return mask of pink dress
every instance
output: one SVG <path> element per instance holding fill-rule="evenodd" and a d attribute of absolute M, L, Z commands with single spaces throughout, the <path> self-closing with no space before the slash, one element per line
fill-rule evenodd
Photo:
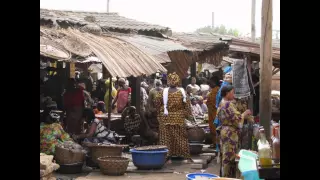
<path fill-rule="evenodd" d="M 118 90 L 118 94 L 117 105 L 118 113 L 120 113 L 124 110 L 128 103 L 129 97 L 130 92 L 131 94 L 131 88 L 129 88 L 125 90 L 123 89 Z"/>

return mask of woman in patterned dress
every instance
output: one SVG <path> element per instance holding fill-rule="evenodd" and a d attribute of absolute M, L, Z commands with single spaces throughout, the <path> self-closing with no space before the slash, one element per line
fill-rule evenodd
<path fill-rule="evenodd" d="M 207 104 L 206 102 L 208 109 L 208 121 L 210 129 L 212 136 L 212 146 L 215 147 L 216 145 L 216 128 L 214 124 L 214 120 L 216 116 L 217 109 L 216 104 L 216 96 L 218 92 L 220 87 L 218 86 L 219 82 L 219 81 L 218 77 L 214 76 L 210 78 L 209 84 L 211 89 L 207 96 Z"/>
<path fill-rule="evenodd" d="M 187 136 L 187 132 L 185 124 L 185 118 L 188 116 L 192 116 L 190 104 L 190 101 L 187 97 L 185 92 L 183 88 L 179 88 L 181 81 L 179 77 L 176 73 L 168 74 L 167 80 L 170 87 L 163 90 L 160 94 L 163 100 L 158 103 L 160 106 L 160 110 L 158 114 L 159 128 L 159 134 L 160 144 L 168 147 L 169 151 L 167 155 L 167 162 L 171 162 L 170 160 L 172 156 L 182 157 L 192 162 L 191 158 Z"/>
<path fill-rule="evenodd" d="M 92 109 L 85 109 L 83 113 L 83 117 L 85 118 L 86 123 L 90 125 L 87 130 L 86 133 L 82 134 L 75 134 L 71 137 L 75 140 L 78 141 L 84 140 L 84 142 L 99 143 L 103 143 L 108 144 L 112 143 L 114 144 L 118 142 L 118 135 L 107 129 L 102 120 L 97 119 Z"/>
<path fill-rule="evenodd" d="M 233 102 L 234 100 L 234 89 L 232 85 L 227 85 L 221 88 L 221 95 L 223 98 L 220 104 L 217 112 L 217 116 L 221 123 L 221 125 L 218 129 L 220 130 L 220 141 L 222 158 L 221 163 L 222 177 L 236 178 L 236 167 L 235 160 L 236 154 L 238 150 L 239 136 L 239 130 L 242 126 L 245 118 L 251 114 L 250 110 L 245 110 L 242 114 L 238 111 Z"/>
<path fill-rule="evenodd" d="M 41 117 L 40 130 L 40 152 L 45 154 L 52 155 L 54 154 L 56 145 L 65 142 L 63 141 L 68 141 L 72 140 L 69 136 L 69 134 L 64 131 L 64 130 L 58 121 L 60 117 L 55 112 L 54 114 L 52 110 L 56 110 L 57 108 L 57 104 L 53 101 L 50 99 L 45 102 L 45 107 L 42 118 Z"/>

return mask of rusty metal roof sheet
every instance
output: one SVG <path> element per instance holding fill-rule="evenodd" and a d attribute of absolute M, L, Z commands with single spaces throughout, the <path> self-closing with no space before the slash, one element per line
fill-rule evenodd
<path fill-rule="evenodd" d="M 220 38 L 222 36 L 217 36 L 212 34 L 204 33 L 179 33 L 175 32 L 172 34 L 172 38 L 176 40 L 181 42 L 182 44 L 183 45 L 190 48 L 194 48 L 201 51 L 206 50 L 212 49 L 215 45 L 224 43 L 226 42 L 221 41 Z"/>
<path fill-rule="evenodd" d="M 67 30 L 62 30 L 66 35 L 74 36 L 87 43 L 95 54 L 113 77 L 125 77 L 132 76 L 136 77 L 144 74 L 149 75 L 154 73 L 158 71 L 166 72 L 167 71 L 159 62 L 130 43 L 123 40 L 119 38 L 107 36 L 99 36 L 87 33 L 82 33 L 77 30 L 69 29 Z"/>
<path fill-rule="evenodd" d="M 130 35 L 117 33 L 115 36 L 123 40 L 132 44 L 148 54 L 151 55 L 158 60 L 158 62 L 162 63 L 166 63 L 171 62 L 171 61 L 167 53 L 167 52 L 174 51 L 182 51 L 186 50 L 191 51 L 194 49 L 188 48 L 172 40 L 168 39 L 152 37 L 148 36 L 138 35 Z"/>
<path fill-rule="evenodd" d="M 117 13 L 108 13 L 90 12 L 70 11 L 52 10 L 44 9 L 40 9 L 40 20 L 48 20 L 60 22 L 65 22 L 73 24 L 84 25 L 89 24 L 93 22 L 101 27 L 108 29 L 110 28 L 128 30 L 147 30 L 166 31 L 170 30 L 170 28 L 158 25 L 142 22 L 124 17 L 121 16 Z"/>
<path fill-rule="evenodd" d="M 237 39 L 233 38 L 230 42 L 229 45 L 230 45 L 229 47 L 231 51 L 235 51 L 244 52 L 252 53 L 258 55 L 260 55 L 260 45 L 261 44 L 239 39 Z M 280 48 L 278 47 L 273 47 L 273 52 L 272 57 L 276 60 L 280 60 Z"/>
<path fill-rule="evenodd" d="M 251 53 L 258 55 L 260 55 L 260 45 L 257 40 L 257 42 L 251 42 L 249 39 L 245 38 L 238 38 L 226 35 L 213 34 L 207 33 L 173 33 L 173 38 L 178 39 L 176 40 L 181 41 L 184 46 L 189 47 L 193 47 L 199 49 L 205 50 L 209 49 L 218 44 L 222 42 L 220 38 L 228 40 L 229 48 L 230 51 L 246 52 Z M 280 41 L 278 40 L 274 40 L 273 43 L 273 58 L 277 60 L 281 59 L 280 58 Z"/>

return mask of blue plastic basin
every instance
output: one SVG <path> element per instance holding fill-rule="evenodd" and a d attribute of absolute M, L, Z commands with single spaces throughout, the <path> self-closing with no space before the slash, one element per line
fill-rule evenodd
<path fill-rule="evenodd" d="M 167 152 L 168 154 L 168 149 L 157 151 L 138 151 L 134 149 L 131 149 L 130 151 L 132 155 L 132 160 L 134 165 L 139 169 L 161 169 L 165 163 Z"/>
<path fill-rule="evenodd" d="M 263 180 L 259 178 L 259 175 L 257 170 L 249 170 L 251 171 L 246 171 L 242 172 L 242 176 L 244 177 L 244 180 Z"/>
<path fill-rule="evenodd" d="M 191 173 L 186 175 L 187 180 L 195 180 L 196 176 L 199 176 L 211 178 L 218 178 L 220 177 L 214 174 L 204 173 Z"/>

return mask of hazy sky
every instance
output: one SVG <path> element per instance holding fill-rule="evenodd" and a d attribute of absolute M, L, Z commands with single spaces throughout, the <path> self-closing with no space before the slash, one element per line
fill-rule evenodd
<path fill-rule="evenodd" d="M 192 32 L 201 27 L 211 25 L 212 19 L 212 12 L 215 12 L 215 25 L 223 24 L 228 28 L 237 28 L 242 34 L 249 34 L 251 27 L 251 0 L 110 0 L 110 12 L 117 12 L 122 16 L 142 21 L 169 27 L 174 31 L 183 32 Z M 76 10 L 102 12 L 106 12 L 107 0 L 40 0 L 40 8 L 67 10 Z M 280 30 L 280 0 L 273 0 L 273 29 Z M 261 26 L 261 4 L 262 0 L 256 0 L 256 26 L 257 36 L 260 36 Z"/>

